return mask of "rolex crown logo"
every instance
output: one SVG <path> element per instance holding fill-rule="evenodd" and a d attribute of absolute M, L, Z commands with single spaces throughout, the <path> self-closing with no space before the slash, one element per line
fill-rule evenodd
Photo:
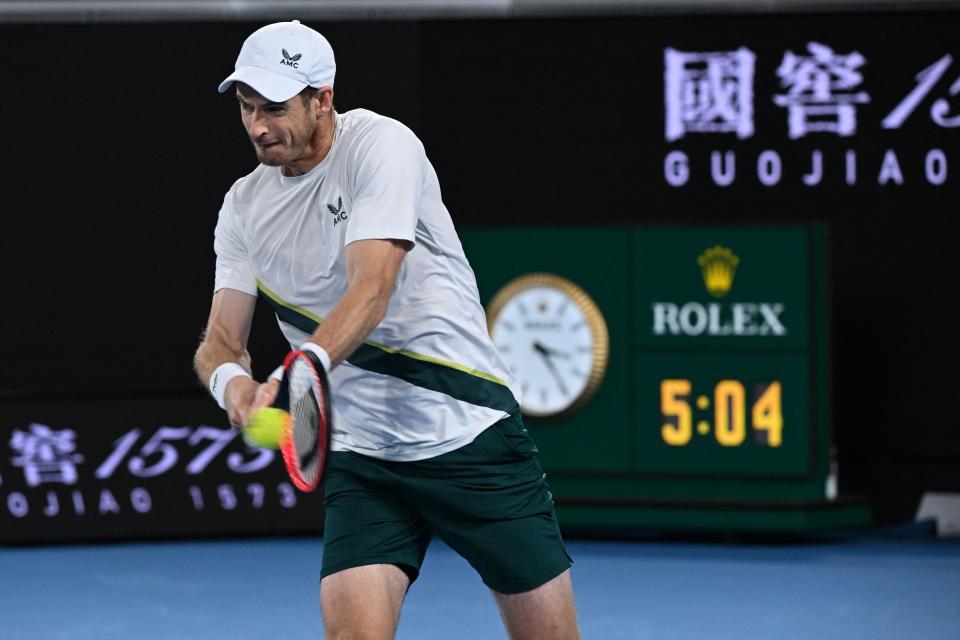
<path fill-rule="evenodd" d="M 727 295 L 732 287 L 735 272 L 740 259 L 729 248 L 718 245 L 707 249 L 697 260 L 700 266 L 707 290 L 711 295 L 718 298 Z"/>

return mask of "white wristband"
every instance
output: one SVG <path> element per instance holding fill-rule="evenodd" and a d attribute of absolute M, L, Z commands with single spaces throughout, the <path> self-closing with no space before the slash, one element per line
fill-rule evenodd
<path fill-rule="evenodd" d="M 324 368 L 325 373 L 330 371 L 330 358 L 327 352 L 320 346 L 315 343 L 309 341 L 300 346 L 300 351 L 311 351 L 319 358 Z"/>
<path fill-rule="evenodd" d="M 224 395 L 229 382 L 234 378 L 240 376 L 252 377 L 239 364 L 231 362 L 227 362 L 216 368 L 209 381 L 208 387 L 211 394 L 221 408 L 226 410 Z"/>
<path fill-rule="evenodd" d="M 284 371 L 284 366 L 282 365 L 276 368 L 268 377 L 268 381 L 270 379 L 281 381 L 283 377 Z"/>

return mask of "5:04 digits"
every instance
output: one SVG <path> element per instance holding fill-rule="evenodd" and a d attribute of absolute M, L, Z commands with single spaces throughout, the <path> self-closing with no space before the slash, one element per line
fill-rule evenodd
<path fill-rule="evenodd" d="M 671 446 L 685 446 L 693 439 L 694 427 L 699 435 L 707 435 L 712 431 L 716 440 L 722 447 L 737 447 L 745 441 L 747 432 L 747 400 L 744 384 L 738 380 L 729 379 L 721 380 L 714 386 L 712 399 L 704 394 L 693 399 L 691 380 L 686 379 L 664 379 L 660 381 L 661 435 L 664 442 Z M 782 388 L 780 381 L 754 383 L 750 413 L 750 425 L 755 435 L 754 441 L 762 446 L 777 447 L 782 446 L 783 432 L 783 421 L 781 404 Z M 702 419 L 694 425 L 694 408 L 691 399 L 699 410 L 704 411 L 713 406 L 713 423 Z"/>

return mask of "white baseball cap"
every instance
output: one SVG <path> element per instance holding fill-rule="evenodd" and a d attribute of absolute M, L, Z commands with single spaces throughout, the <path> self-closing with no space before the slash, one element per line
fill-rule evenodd
<path fill-rule="evenodd" d="M 223 94 L 235 82 L 244 82 L 270 102 L 284 102 L 296 95 L 307 86 L 316 87 L 333 86 L 336 69 L 334 54 L 331 45 L 320 33 L 295 20 L 291 22 L 279 22 L 259 28 L 245 40 L 235 64 L 235 71 L 219 85 L 218 91 Z"/>

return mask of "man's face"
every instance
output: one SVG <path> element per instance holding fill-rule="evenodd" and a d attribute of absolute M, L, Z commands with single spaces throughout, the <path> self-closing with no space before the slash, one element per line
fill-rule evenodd
<path fill-rule="evenodd" d="M 277 166 L 289 164 L 305 157 L 309 153 L 310 145 L 317 127 L 314 99 L 306 102 L 298 95 L 282 103 L 271 102 L 245 85 L 238 84 L 236 94 L 241 113 L 242 121 L 253 144 L 259 161 L 267 166 Z"/>

